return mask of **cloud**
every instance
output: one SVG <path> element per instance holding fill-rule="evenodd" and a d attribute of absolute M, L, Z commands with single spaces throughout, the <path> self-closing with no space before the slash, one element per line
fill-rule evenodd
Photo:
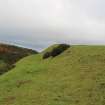
<path fill-rule="evenodd" d="M 20 44 L 27 47 L 37 48 L 41 49 L 49 45 L 50 44 L 56 43 L 65 42 L 73 44 L 105 44 L 105 1 L 103 0 L 0 0 L 0 37 L 1 41 L 5 41 Z"/>

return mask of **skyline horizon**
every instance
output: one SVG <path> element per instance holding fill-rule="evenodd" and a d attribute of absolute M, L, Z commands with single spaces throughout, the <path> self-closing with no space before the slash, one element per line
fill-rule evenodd
<path fill-rule="evenodd" d="M 0 41 L 0 44 L 9 44 L 9 45 L 19 46 L 19 47 L 28 48 L 28 49 L 32 49 L 40 52 L 47 48 L 55 44 L 68 44 L 72 46 L 72 45 L 83 45 L 84 47 L 86 44 L 87 46 L 89 45 L 89 46 L 105 46 L 105 43 L 70 43 L 70 42 L 68 43 L 68 42 L 59 42 L 57 43 L 57 42 L 56 43 L 51 43 L 48 45 L 42 47 L 42 48 L 38 48 L 38 47 L 37 48 L 35 47 L 36 46 L 34 42 L 34 45 L 31 46 L 31 45 L 28 46 L 29 45 L 21 44 L 21 43 L 17 43 L 17 42 L 11 42 L 11 41 L 9 41 L 7 42 L 7 41 Z M 35 46 L 34 45 L 35 45 Z"/>
<path fill-rule="evenodd" d="M 97 44 L 101 45 L 105 44 L 105 0 L 6 0 L 1 0 L 0 3 L 0 41 L 12 43 L 36 49 L 41 50 L 49 45 L 51 45 L 55 43 L 60 43 L 81 44 Z"/>

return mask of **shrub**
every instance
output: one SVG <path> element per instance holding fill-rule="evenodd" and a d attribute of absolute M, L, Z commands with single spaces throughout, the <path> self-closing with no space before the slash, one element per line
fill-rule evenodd
<path fill-rule="evenodd" d="M 10 70 L 16 66 L 13 64 L 10 65 L 10 64 L 3 62 L 2 64 L 0 61 L 0 75 L 4 74 L 4 73 L 9 71 Z"/>
<path fill-rule="evenodd" d="M 51 56 L 50 52 L 47 52 L 43 55 L 43 59 L 49 58 Z"/>
<path fill-rule="evenodd" d="M 51 50 L 51 51 L 44 53 L 43 58 L 44 59 L 46 59 L 50 57 L 55 57 L 62 53 L 63 52 L 70 47 L 70 45 L 64 44 L 59 44 L 59 45 Z"/>
<path fill-rule="evenodd" d="M 70 47 L 69 45 L 65 44 L 60 44 L 58 47 L 54 48 L 51 52 L 51 56 L 54 57 L 60 54 Z"/>

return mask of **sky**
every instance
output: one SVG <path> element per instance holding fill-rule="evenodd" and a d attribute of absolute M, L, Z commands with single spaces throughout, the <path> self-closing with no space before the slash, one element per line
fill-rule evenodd
<path fill-rule="evenodd" d="M 80 44 L 104 44 L 105 46 L 105 0 L 0 0 L 0 42 L 9 43 L 18 45 L 35 49 L 40 50 L 49 46 L 52 44 L 59 43 Z"/>

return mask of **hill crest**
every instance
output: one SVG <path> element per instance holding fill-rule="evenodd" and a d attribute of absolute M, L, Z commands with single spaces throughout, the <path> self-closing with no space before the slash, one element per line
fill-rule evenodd
<path fill-rule="evenodd" d="M 31 49 L 25 48 L 20 47 L 12 45 L 0 43 L 0 62 L 1 66 L 0 70 L 0 74 L 2 74 L 6 72 L 12 68 L 13 68 L 15 63 L 22 58 L 28 56 L 32 54 L 37 54 L 38 52 Z"/>

